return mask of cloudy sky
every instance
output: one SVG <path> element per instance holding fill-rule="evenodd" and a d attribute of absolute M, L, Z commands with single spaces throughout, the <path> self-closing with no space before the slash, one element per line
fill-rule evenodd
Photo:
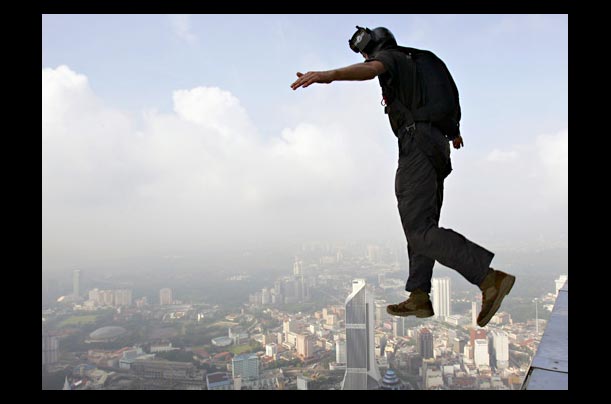
<path fill-rule="evenodd" d="M 42 234 L 43 270 L 65 269 L 123 257 L 158 257 L 215 251 L 273 247 L 314 240 L 404 240 L 393 189 L 398 145 L 380 105 L 381 93 L 377 80 L 316 85 L 294 91 L 289 87 L 298 71 L 331 69 L 362 61 L 347 45 L 356 25 L 390 28 L 401 45 L 432 50 L 446 62 L 459 88 L 463 115 L 461 126 L 466 148 L 452 152 L 454 170 L 447 180 L 441 224 L 491 249 L 534 248 L 568 244 L 568 17 L 564 15 L 43 15 L 42 20 Z"/>

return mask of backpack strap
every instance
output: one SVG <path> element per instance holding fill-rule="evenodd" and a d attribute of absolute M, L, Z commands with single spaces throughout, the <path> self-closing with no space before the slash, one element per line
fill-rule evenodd
<path fill-rule="evenodd" d="M 397 136 L 399 136 L 399 132 L 404 129 L 410 134 L 415 130 L 415 121 L 412 112 L 403 104 L 392 90 L 391 86 L 392 78 L 388 80 L 386 90 L 383 86 L 383 97 L 386 104 L 384 111 L 391 119 L 391 125 L 396 131 Z M 416 84 L 417 79 L 416 70 L 416 65 L 411 54 L 404 51 L 405 56 L 411 61 L 413 67 L 412 70 L 412 84 L 413 88 L 412 95 L 412 106 L 415 105 L 416 99 Z M 399 122 L 393 122 L 393 118 L 401 120 L 402 125 L 399 125 Z"/>

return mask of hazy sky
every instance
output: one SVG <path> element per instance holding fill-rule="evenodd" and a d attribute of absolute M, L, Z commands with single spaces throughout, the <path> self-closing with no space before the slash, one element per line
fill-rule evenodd
<path fill-rule="evenodd" d="M 43 15 L 42 20 L 42 270 L 73 268 L 102 260 L 136 256 L 161 257 L 254 246 L 275 246 L 307 240 L 404 240 L 393 191 L 398 145 L 380 105 L 381 93 L 377 79 L 364 82 L 337 82 L 293 91 L 289 87 L 298 71 L 331 69 L 363 61 L 347 47 L 356 25 L 389 28 L 400 44 L 434 51 L 448 66 L 459 88 L 463 116 L 461 126 L 466 148 L 452 152 L 454 171 L 448 178 L 440 223 L 491 249 L 568 245 L 568 16 L 561 15 Z"/>

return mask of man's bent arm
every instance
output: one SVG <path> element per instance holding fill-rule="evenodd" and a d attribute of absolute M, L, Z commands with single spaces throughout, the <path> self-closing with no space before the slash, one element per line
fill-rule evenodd
<path fill-rule="evenodd" d="M 294 90 L 300 87 L 307 87 L 311 84 L 316 83 L 330 83 L 334 81 L 345 80 L 370 80 L 385 72 L 384 65 L 378 61 L 370 61 L 366 63 L 360 63 L 332 70 L 324 71 L 312 71 L 304 74 L 299 72 L 297 73 L 298 79 L 290 86 Z"/>

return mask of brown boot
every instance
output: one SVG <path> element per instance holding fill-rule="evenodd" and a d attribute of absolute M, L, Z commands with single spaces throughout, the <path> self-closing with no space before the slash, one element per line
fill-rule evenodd
<path fill-rule="evenodd" d="M 387 306 L 387 313 L 392 315 L 405 317 L 406 316 L 414 315 L 420 318 L 432 317 L 434 313 L 428 293 L 425 292 L 419 289 L 417 289 L 412 292 L 407 300 L 397 304 L 392 304 Z"/>
<path fill-rule="evenodd" d="M 490 272 L 479 286 L 482 291 L 482 308 L 477 319 L 477 323 L 480 327 L 484 327 L 490 320 L 498 310 L 505 296 L 509 293 L 512 288 L 516 278 L 513 276 L 500 271 L 495 270 L 491 268 Z"/>

